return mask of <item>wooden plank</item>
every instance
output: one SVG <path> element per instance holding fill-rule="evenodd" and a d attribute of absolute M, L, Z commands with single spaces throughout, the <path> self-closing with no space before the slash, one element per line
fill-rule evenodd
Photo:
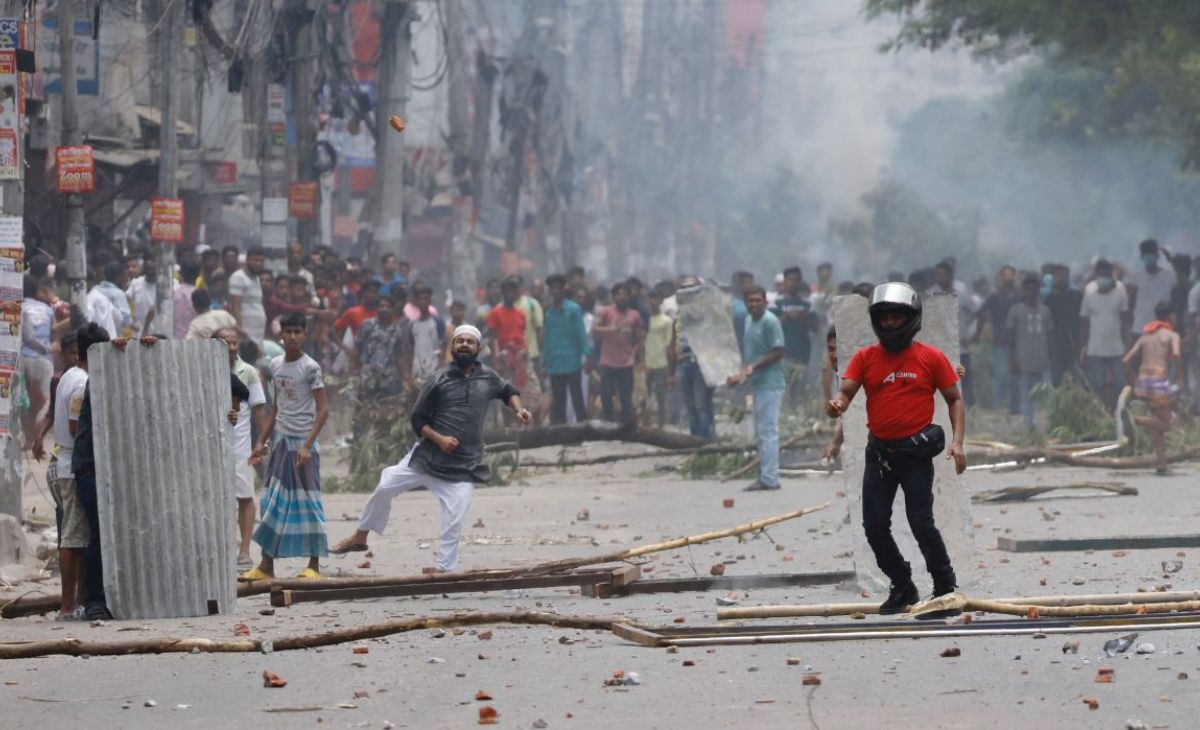
<path fill-rule="evenodd" d="M 613 623 L 612 632 L 619 637 L 647 647 L 658 647 L 663 645 L 663 638 L 655 633 L 631 625 L 620 623 Z"/>
<path fill-rule="evenodd" d="M 613 570 L 611 584 L 614 586 L 625 586 L 640 579 L 642 574 L 640 566 L 635 564 L 620 566 Z"/>
<path fill-rule="evenodd" d="M 721 590 L 736 590 L 781 587 L 799 587 L 823 585 L 833 585 L 854 580 L 855 574 L 849 570 L 828 572 L 751 575 L 702 576 L 688 578 L 680 578 L 645 580 L 636 581 L 623 586 L 611 585 L 611 592 L 606 595 L 599 585 L 595 587 L 598 598 L 643 594 Z"/>
<path fill-rule="evenodd" d="M 536 588 L 585 586 L 599 582 L 611 582 L 613 570 L 510 578 L 505 578 L 469 581 L 460 580 L 443 583 L 432 583 L 356 588 L 346 588 L 280 591 L 280 603 L 275 603 L 275 592 L 272 593 L 272 605 L 282 606 L 303 603 L 336 600 L 347 600 L 455 593 L 480 592 Z"/>
<path fill-rule="evenodd" d="M 999 550 L 1011 552 L 1039 552 L 1062 551 L 1159 549 L 1187 547 L 1200 547 L 1200 533 L 1180 535 L 1150 536 L 1126 536 L 1083 538 L 1027 539 L 999 537 L 996 545 Z"/>

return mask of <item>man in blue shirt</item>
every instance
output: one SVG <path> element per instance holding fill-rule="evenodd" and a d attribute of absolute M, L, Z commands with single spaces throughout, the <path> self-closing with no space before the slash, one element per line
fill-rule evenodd
<path fill-rule="evenodd" d="M 573 411 L 580 422 L 587 419 L 586 403 L 583 397 L 581 375 L 583 360 L 590 352 L 590 345 L 580 306 L 573 301 L 565 298 L 566 280 L 562 275 L 556 274 L 547 277 L 546 284 L 552 301 L 544 310 L 544 335 L 542 363 L 550 378 L 552 392 L 551 425 L 565 424 L 568 391 L 570 395 Z"/>
<path fill-rule="evenodd" d="M 743 361 L 747 365 L 738 373 L 728 378 L 727 385 L 734 386 L 749 382 L 753 390 L 755 427 L 760 463 L 760 476 L 756 482 L 747 487 L 745 491 L 779 490 L 779 443 L 778 420 L 785 387 L 785 380 L 782 363 L 785 353 L 785 339 L 782 326 L 778 318 L 767 310 L 766 291 L 760 286 L 755 285 L 747 288 L 744 294 L 744 301 L 748 312 L 744 332 Z"/>
<path fill-rule="evenodd" d="M 402 264 L 394 254 L 388 253 L 381 258 L 382 274 L 373 278 L 381 284 L 379 292 L 381 296 L 388 296 L 393 286 L 403 286 L 407 284 L 406 275 L 402 272 Z M 404 263 L 403 268 L 407 269 L 408 264 Z"/>

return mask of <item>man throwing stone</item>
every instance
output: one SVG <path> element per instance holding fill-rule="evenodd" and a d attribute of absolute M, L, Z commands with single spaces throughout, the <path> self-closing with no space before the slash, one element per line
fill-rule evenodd
<path fill-rule="evenodd" d="M 492 399 L 497 399 L 509 406 L 523 425 L 531 421 L 531 413 L 522 407 L 519 392 L 492 369 L 478 362 L 482 334 L 476 327 L 464 324 L 454 331 L 451 345 L 453 362 L 437 371 L 422 387 L 411 415 L 412 430 L 421 438 L 399 463 L 383 470 L 377 487 L 365 506 L 356 532 L 333 547 L 330 552 L 338 554 L 366 550 L 369 531 L 382 533 L 388 521 L 392 501 L 397 495 L 420 486 L 426 487 L 438 497 L 442 511 L 442 525 L 436 566 L 439 572 L 452 572 L 458 567 L 460 537 L 467 515 L 475 483 L 486 483 L 490 476 L 487 465 L 483 463 L 483 433 L 487 409 Z"/>
<path fill-rule="evenodd" d="M 895 614 L 920 601 L 912 574 L 891 533 L 892 508 L 898 487 L 904 489 L 907 518 L 933 580 L 934 598 L 955 591 L 956 579 L 945 544 L 933 520 L 933 459 L 945 446 L 944 429 L 933 423 L 935 391 L 940 391 L 948 406 L 953 435 L 948 451 L 960 475 L 967 468 L 963 443 L 965 432 L 965 407 L 958 385 L 958 376 L 944 352 L 913 340 L 921 327 L 922 305 L 916 290 L 906 284 L 892 282 L 875 287 L 869 306 L 872 327 L 880 342 L 857 351 L 844 372 L 840 390 L 826 405 L 830 417 L 841 417 L 860 388 L 865 388 L 869 434 L 863 480 L 863 518 L 866 535 L 880 568 L 891 581 L 890 595 L 880 608 L 880 614 Z M 922 619 L 946 617 L 951 612 L 922 615 Z"/>

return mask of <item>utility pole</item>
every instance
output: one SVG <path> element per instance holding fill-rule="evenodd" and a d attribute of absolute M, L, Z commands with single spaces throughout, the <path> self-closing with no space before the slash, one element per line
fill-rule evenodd
<path fill-rule="evenodd" d="M 302 16 L 301 24 L 296 34 L 294 56 L 289 65 L 293 76 L 293 96 L 294 120 L 296 132 L 295 171 L 297 182 L 314 182 L 317 178 L 314 170 L 316 150 L 316 128 L 314 123 L 315 69 L 315 45 L 313 15 L 307 4 L 302 2 L 298 11 Z M 297 234 L 306 252 L 320 243 L 319 228 L 320 215 L 310 218 L 300 218 L 297 222 Z M 320 210 L 319 187 L 316 208 Z"/>
<path fill-rule="evenodd" d="M 455 300 L 471 304 L 477 285 L 477 276 L 470 228 L 471 198 L 479 192 L 473 188 L 471 176 L 474 161 L 471 157 L 472 147 L 468 102 L 471 91 L 466 59 L 464 11 L 461 0 L 444 0 L 441 7 L 446 25 L 449 146 L 453 160 L 452 168 L 455 185 L 451 218 L 450 283 Z M 484 114 L 483 110 L 475 109 L 477 115 Z"/>
<path fill-rule="evenodd" d="M 393 115 L 405 118 L 410 75 L 412 2 L 383 0 L 381 30 L 382 41 L 379 80 L 379 96 L 375 110 L 376 130 L 376 179 L 374 192 L 372 257 L 376 262 L 383 254 L 392 253 L 402 258 L 406 255 L 403 234 L 405 152 L 404 135 L 396 133 L 386 121 Z"/>
<path fill-rule="evenodd" d="M 158 71 L 157 97 L 160 125 L 159 197 L 177 198 L 178 149 L 176 124 L 179 95 L 177 85 L 179 53 L 182 40 L 182 3 L 174 0 L 159 0 L 160 13 L 155 41 Z M 160 242 L 157 254 L 156 303 L 156 322 L 160 323 L 161 331 L 172 332 L 174 327 L 173 290 L 175 256 L 173 243 Z"/>
<path fill-rule="evenodd" d="M 60 0 L 58 4 L 60 52 L 61 96 L 61 145 L 66 146 L 76 146 L 82 143 L 77 111 L 77 89 L 74 41 L 75 11 L 72 0 Z M 70 302 L 81 311 L 86 311 L 87 276 L 86 267 L 86 233 L 82 195 L 78 193 L 68 193 L 65 200 L 66 224 L 66 261 L 70 292 Z"/>

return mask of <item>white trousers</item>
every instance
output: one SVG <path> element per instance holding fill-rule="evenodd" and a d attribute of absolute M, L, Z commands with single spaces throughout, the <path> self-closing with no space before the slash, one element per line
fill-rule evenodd
<path fill-rule="evenodd" d="M 442 522 L 437 559 L 437 570 L 449 572 L 457 569 L 459 560 L 459 542 L 470 505 L 474 486 L 472 482 L 448 482 L 415 470 L 408 465 L 413 454 L 412 450 L 397 464 L 386 468 L 382 471 L 378 485 L 366 504 L 358 525 L 359 529 L 383 534 L 389 518 L 392 500 L 398 495 L 415 488 L 424 486 L 438 498 L 441 506 Z"/>

